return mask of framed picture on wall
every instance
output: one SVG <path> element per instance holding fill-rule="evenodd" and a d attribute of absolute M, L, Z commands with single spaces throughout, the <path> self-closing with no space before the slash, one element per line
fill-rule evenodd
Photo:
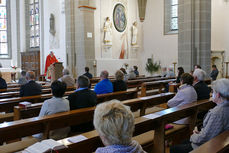
<path fill-rule="evenodd" d="M 115 5 L 113 13 L 113 19 L 114 25 L 117 31 L 122 32 L 126 29 L 127 22 L 125 8 L 122 4 L 119 3 Z"/>

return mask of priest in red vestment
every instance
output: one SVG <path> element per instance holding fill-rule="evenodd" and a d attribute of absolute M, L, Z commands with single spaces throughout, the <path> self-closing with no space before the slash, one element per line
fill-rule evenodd
<path fill-rule="evenodd" d="M 53 52 L 51 50 L 50 54 L 46 57 L 45 72 L 44 74 L 46 77 L 49 66 L 56 62 L 58 62 L 58 61 L 55 56 Z M 51 78 L 50 76 L 49 79 Z"/>

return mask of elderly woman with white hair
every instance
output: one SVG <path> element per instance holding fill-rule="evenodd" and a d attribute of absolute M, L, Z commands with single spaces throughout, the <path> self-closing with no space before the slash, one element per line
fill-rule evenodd
<path fill-rule="evenodd" d="M 209 110 L 203 122 L 203 126 L 199 132 L 196 127 L 194 131 L 190 138 L 190 142 L 187 142 L 183 144 L 175 146 L 170 148 L 170 153 L 184 153 L 189 152 L 194 149 L 208 141 L 221 133 L 227 130 L 229 130 L 229 117 L 228 119 L 229 113 L 229 80 L 227 79 L 219 79 L 221 80 L 214 81 L 212 84 L 213 94 L 212 98 L 213 102 L 217 104 L 213 109 Z"/>
<path fill-rule="evenodd" d="M 210 89 L 204 81 L 205 80 L 206 72 L 201 69 L 195 69 L 194 73 L 193 71 L 194 82 L 193 86 L 196 91 L 197 95 L 197 100 L 209 99 L 210 98 L 210 94 L 211 90 Z"/>
<path fill-rule="evenodd" d="M 129 68 L 128 79 L 135 79 L 136 77 L 136 75 L 133 68 Z"/>
<path fill-rule="evenodd" d="M 123 105 L 123 104 L 116 100 L 114 100 L 109 102 L 98 105 L 95 110 L 94 117 L 94 124 L 95 128 L 99 134 L 102 141 L 105 146 L 105 147 L 96 149 L 96 153 L 117 153 L 115 152 L 122 153 L 145 153 L 142 148 L 137 142 L 132 140 L 132 137 L 134 129 L 134 117 L 128 106 Z"/>

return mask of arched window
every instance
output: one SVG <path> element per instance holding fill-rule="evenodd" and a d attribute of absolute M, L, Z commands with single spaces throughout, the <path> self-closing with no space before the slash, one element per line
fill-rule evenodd
<path fill-rule="evenodd" d="M 10 58 L 9 39 L 9 25 L 8 27 L 9 23 L 9 0 L 1 0 L 0 7 L 0 58 Z"/>
<path fill-rule="evenodd" d="M 178 0 L 164 0 L 164 4 L 165 10 L 164 8 L 165 12 L 164 27 L 165 34 L 173 34 L 178 32 Z"/>
<path fill-rule="evenodd" d="M 39 48 L 40 46 L 40 21 L 39 16 L 40 18 L 39 13 L 40 12 L 39 5 L 39 0 L 30 0 L 29 7 L 30 23 L 29 22 L 30 26 L 30 48 Z"/>
<path fill-rule="evenodd" d="M 171 20 L 170 25 L 171 27 L 170 26 L 171 31 L 177 31 L 178 29 L 178 0 L 171 0 Z"/>

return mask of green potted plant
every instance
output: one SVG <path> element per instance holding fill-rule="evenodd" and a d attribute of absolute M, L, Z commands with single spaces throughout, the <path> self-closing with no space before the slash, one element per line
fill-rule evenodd
<path fill-rule="evenodd" d="M 154 62 L 153 57 L 153 56 L 152 54 L 152 58 L 148 58 L 145 69 L 146 69 L 146 71 L 152 75 L 153 75 L 153 73 L 158 71 L 161 67 L 160 65 L 160 61 L 158 62 Z"/>

